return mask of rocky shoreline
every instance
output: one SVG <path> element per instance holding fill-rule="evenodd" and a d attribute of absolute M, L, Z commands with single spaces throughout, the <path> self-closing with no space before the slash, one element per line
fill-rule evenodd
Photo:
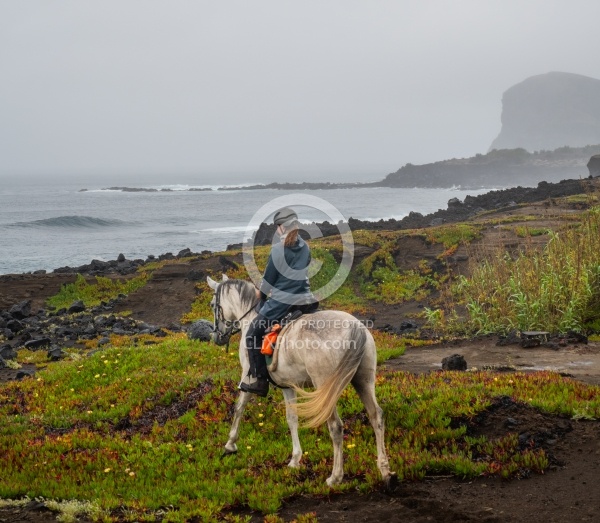
<path fill-rule="evenodd" d="M 431 227 L 449 223 L 454 223 L 466 220 L 482 212 L 497 210 L 508 207 L 515 207 L 521 204 L 578 194 L 590 191 L 599 186 L 598 180 L 587 180 L 570 179 L 555 183 L 543 182 L 532 188 L 520 186 L 508 189 L 494 190 L 478 196 L 468 196 L 462 201 L 456 198 L 449 199 L 447 209 L 437 211 L 426 215 L 416 212 L 410 212 L 409 215 L 399 220 L 392 219 L 373 221 L 366 221 L 350 218 L 348 224 L 351 230 L 400 230 Z M 265 245 L 271 242 L 275 229 L 273 225 L 263 223 L 255 235 L 254 241 L 256 245 Z M 339 234 L 338 226 L 325 221 L 317 224 L 323 236 Z M 227 248 L 240 248 L 242 244 L 233 244 Z"/>
<path fill-rule="evenodd" d="M 508 207 L 515 207 L 521 204 L 578 194 L 591 191 L 600 184 L 598 179 L 569 179 L 554 183 L 542 181 L 535 187 L 516 187 L 491 191 L 477 196 L 468 196 L 462 201 L 456 198 L 449 199 L 447 208 L 425 215 L 414 211 L 402 219 L 381 219 L 377 221 L 367 221 L 349 218 L 348 223 L 351 230 L 400 230 L 431 227 L 449 223 L 454 223 L 466 220 L 482 212 L 502 209 Z M 66 266 L 55 269 L 51 273 L 60 274 L 77 273 L 90 276 L 119 275 L 125 276 L 135 273 L 146 264 L 154 262 L 196 256 L 213 254 L 212 251 L 193 252 L 190 248 L 185 248 L 175 254 L 169 252 L 157 256 L 151 255 L 144 259 L 127 260 L 121 253 L 116 260 L 106 261 L 93 259 L 89 264 L 74 267 Z M 271 224 L 262 223 L 254 237 L 254 245 L 268 245 L 271 241 L 276 228 Z M 324 237 L 339 234 L 338 225 L 324 221 L 316 224 Z M 243 244 L 230 244 L 225 248 L 228 250 L 241 248 Z M 0 283 L 4 280 L 12 275 L 0 275 Z M 39 270 L 32 274 L 46 274 L 46 270 Z"/>

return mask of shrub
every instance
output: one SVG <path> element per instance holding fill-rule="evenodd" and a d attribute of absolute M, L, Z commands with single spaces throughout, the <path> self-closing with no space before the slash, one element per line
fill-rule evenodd
<path fill-rule="evenodd" d="M 500 254 L 484 261 L 472 268 L 471 277 L 461 277 L 455 288 L 457 295 L 465 302 L 474 330 L 479 333 L 508 331 L 512 329 L 525 330 L 543 330 L 563 332 L 570 330 L 583 331 L 585 323 L 593 322 L 600 317 L 600 261 L 598 257 L 600 250 L 600 207 L 596 206 L 583 214 L 580 226 L 567 228 L 559 232 L 550 233 L 550 240 L 544 249 L 540 250 L 530 246 L 513 259 L 508 253 Z"/>

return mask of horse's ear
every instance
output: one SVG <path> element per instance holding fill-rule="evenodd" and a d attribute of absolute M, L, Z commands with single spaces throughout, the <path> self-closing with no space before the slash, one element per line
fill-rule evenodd
<path fill-rule="evenodd" d="M 207 282 L 210 288 L 215 291 L 218 285 L 218 283 L 208 276 L 207 277 Z"/>
<path fill-rule="evenodd" d="M 230 279 L 229 278 L 225 273 L 222 273 L 222 281 L 226 281 Z"/>

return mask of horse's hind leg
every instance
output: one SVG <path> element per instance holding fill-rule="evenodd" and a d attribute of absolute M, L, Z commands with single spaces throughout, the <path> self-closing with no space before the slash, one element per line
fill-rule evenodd
<path fill-rule="evenodd" d="M 225 446 L 225 454 L 231 454 L 237 452 L 237 448 L 236 441 L 238 440 L 239 426 L 245 407 L 251 397 L 252 394 L 241 391 L 235 407 L 233 420 L 229 435 L 229 438 Z"/>
<path fill-rule="evenodd" d="M 396 475 L 390 469 L 388 459 L 385 448 L 384 434 L 385 430 L 384 426 L 383 411 L 379 406 L 376 399 L 374 382 L 371 380 L 360 382 L 353 380 L 352 383 L 364 405 L 371 424 L 375 433 L 378 459 L 378 466 L 384 482 L 388 487 L 395 479 Z"/>
<path fill-rule="evenodd" d="M 334 460 L 332 473 L 326 482 L 330 486 L 340 483 L 343 478 L 343 425 L 336 409 L 333 412 L 327 421 L 328 427 L 333 445 L 333 450 Z"/>
<path fill-rule="evenodd" d="M 298 416 L 294 408 L 290 407 L 296 402 L 296 392 L 290 388 L 282 389 L 286 406 L 286 416 L 291 435 L 293 448 L 292 453 L 292 458 L 288 465 L 289 467 L 298 468 L 300 464 L 300 460 L 302 456 L 302 450 L 298 434 Z"/>

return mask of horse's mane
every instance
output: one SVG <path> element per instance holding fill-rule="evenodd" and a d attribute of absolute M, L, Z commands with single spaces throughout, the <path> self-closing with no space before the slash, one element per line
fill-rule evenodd
<path fill-rule="evenodd" d="M 253 284 L 244 280 L 236 279 L 229 279 L 221 284 L 222 286 L 222 292 L 228 293 L 235 292 L 239 295 L 241 303 L 249 306 L 253 305 L 256 300 L 255 288 Z"/>

